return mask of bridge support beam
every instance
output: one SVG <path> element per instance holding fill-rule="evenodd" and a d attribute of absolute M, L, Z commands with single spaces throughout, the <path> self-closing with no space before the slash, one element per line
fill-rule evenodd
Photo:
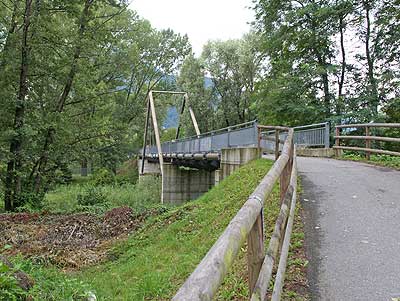
<path fill-rule="evenodd" d="M 196 199 L 211 189 L 215 183 L 215 176 L 214 171 L 201 170 L 189 168 L 180 167 L 171 163 L 164 163 L 163 168 L 162 191 L 162 202 L 172 204 L 181 204 L 187 201 Z"/>

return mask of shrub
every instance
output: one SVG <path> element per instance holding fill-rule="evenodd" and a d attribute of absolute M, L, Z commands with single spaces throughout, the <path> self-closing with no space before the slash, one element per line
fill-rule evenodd
<path fill-rule="evenodd" d="M 17 281 L 14 276 L 14 270 L 0 261 L 0 301 L 11 301 L 24 300 L 27 296 L 27 292 L 22 289 L 19 285 Z"/>
<path fill-rule="evenodd" d="M 104 204 L 108 202 L 108 200 L 107 196 L 103 194 L 102 189 L 99 187 L 89 187 L 89 188 L 82 193 L 81 193 L 77 195 L 77 199 L 78 205 L 85 206 L 91 206 L 100 205 Z"/>
<path fill-rule="evenodd" d="M 31 212 L 43 209 L 44 203 L 43 205 L 44 195 L 43 193 L 36 194 L 38 193 L 30 192 L 31 191 L 27 192 L 22 192 L 21 194 L 15 202 L 15 207 L 18 208 L 18 211 L 27 211 Z"/>
<path fill-rule="evenodd" d="M 119 185 L 128 184 L 136 184 L 138 180 L 139 176 L 138 168 L 136 159 L 131 159 L 131 160 L 124 162 L 122 166 L 117 170 L 117 173 L 116 180 Z"/>
<path fill-rule="evenodd" d="M 110 184 L 115 184 L 115 176 L 113 172 L 105 168 L 101 168 L 94 173 L 93 180 L 93 184 L 97 186 L 102 186 Z"/>

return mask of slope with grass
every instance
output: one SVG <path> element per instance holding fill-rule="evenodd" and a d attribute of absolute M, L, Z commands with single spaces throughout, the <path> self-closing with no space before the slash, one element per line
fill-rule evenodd
<path fill-rule="evenodd" d="M 79 277 L 88 283 L 96 292 L 99 300 L 169 300 L 194 269 L 256 187 L 272 165 L 272 161 L 261 159 L 252 162 L 238 170 L 206 194 L 197 200 L 175 209 L 150 221 L 144 228 L 127 241 L 116 248 L 115 253 L 120 257 L 116 261 L 84 271 Z M 239 255 L 239 259 L 226 279 L 217 297 L 220 300 L 244 300 L 248 297 L 245 252 L 245 246 Z M 269 238 L 279 210 L 278 189 L 275 189 L 265 206 L 265 223 L 267 235 Z"/>
<path fill-rule="evenodd" d="M 34 300 L 65 300 L 68 295 L 68 300 L 80 300 L 79 297 L 90 291 L 95 293 L 98 300 L 169 300 L 183 283 L 224 230 L 234 216 L 274 163 L 264 159 L 259 159 L 251 162 L 235 172 L 199 199 L 178 207 L 167 207 L 165 212 L 148 218 L 142 227 L 131 234 L 126 240 L 118 242 L 107 254 L 108 261 L 99 265 L 85 268 L 79 271 L 64 273 L 53 267 L 27 261 L 21 258 L 13 258 L 19 263 L 23 270 L 35 278 Z M 289 261 L 290 274 L 285 285 L 285 300 L 306 300 L 304 269 L 305 263 L 302 251 L 303 236 L 301 226 L 295 234 Z M 246 246 L 243 246 L 235 263 L 218 292 L 215 300 L 248 300 L 246 252 Z M 265 213 L 266 244 L 268 244 L 279 209 L 279 189 L 278 184 L 266 202 Z"/>

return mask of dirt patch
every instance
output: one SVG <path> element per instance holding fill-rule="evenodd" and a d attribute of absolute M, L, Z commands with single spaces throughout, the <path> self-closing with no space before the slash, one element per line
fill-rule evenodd
<path fill-rule="evenodd" d="M 57 215 L 45 213 L 39 214 L 22 213 L 14 214 L 0 214 L 0 250 L 9 244 L 11 248 L 3 252 L 9 255 L 14 255 L 18 253 L 37 261 L 51 263 L 63 268 L 76 269 L 101 262 L 107 257 L 108 251 L 115 241 L 122 239 L 140 227 L 149 216 L 159 214 L 159 210 L 150 210 L 140 214 L 135 214 L 130 207 L 121 207 L 110 210 L 101 216 L 86 213 L 62 215 Z"/>

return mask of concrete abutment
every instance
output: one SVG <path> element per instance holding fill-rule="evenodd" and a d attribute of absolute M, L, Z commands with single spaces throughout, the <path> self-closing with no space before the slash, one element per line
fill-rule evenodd
<path fill-rule="evenodd" d="M 209 190 L 241 166 L 252 160 L 260 157 L 261 153 L 260 149 L 255 147 L 249 147 L 247 148 L 237 148 L 223 149 L 221 152 L 220 169 L 212 171 L 200 169 L 182 167 L 177 164 L 168 162 L 164 162 L 163 168 L 162 187 L 162 202 L 170 204 L 181 204 L 187 201 L 196 199 Z M 161 175 L 159 162 L 145 160 L 144 172 L 140 174 L 140 178 L 149 175 Z M 141 160 L 139 160 L 139 171 L 141 171 Z"/>

